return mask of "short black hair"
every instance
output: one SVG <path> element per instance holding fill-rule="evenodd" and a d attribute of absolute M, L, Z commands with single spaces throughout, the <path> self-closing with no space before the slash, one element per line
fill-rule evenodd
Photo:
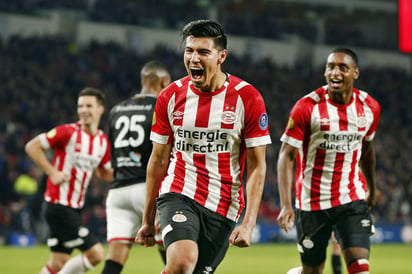
<path fill-rule="evenodd" d="M 332 53 L 343 53 L 349 55 L 353 60 L 355 64 L 355 67 L 358 67 L 358 57 L 356 53 L 352 50 L 348 48 L 337 48 L 333 50 Z"/>
<path fill-rule="evenodd" d="M 187 37 L 191 36 L 198 37 L 209 37 L 214 38 L 215 45 L 218 50 L 222 50 L 227 48 L 227 38 L 221 25 L 215 21 L 204 19 L 199 19 L 201 20 L 191 21 L 185 26 L 182 31 L 182 42 L 184 43 Z"/>
<path fill-rule="evenodd" d="M 97 101 L 100 105 L 104 105 L 105 101 L 105 96 L 103 92 L 99 89 L 91 87 L 87 87 L 83 89 L 82 89 L 79 94 L 78 97 L 85 96 L 92 96 L 96 97 Z"/>

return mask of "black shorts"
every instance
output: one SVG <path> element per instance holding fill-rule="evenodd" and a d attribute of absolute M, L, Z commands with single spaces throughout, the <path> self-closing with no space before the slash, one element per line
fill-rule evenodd
<path fill-rule="evenodd" d="M 168 193 L 160 196 L 157 200 L 157 205 L 159 209 L 163 240 L 166 248 L 172 243 L 179 240 L 192 240 L 198 243 L 199 254 L 198 261 L 194 273 L 213 273 L 226 254 L 229 244 L 228 240 L 231 233 L 235 226 L 234 222 L 204 207 L 188 197 L 175 193 Z"/>
<path fill-rule="evenodd" d="M 71 254 L 74 248 L 79 248 L 82 252 L 87 250 L 98 242 L 98 241 L 83 224 L 82 221 L 81 211 L 78 209 L 74 209 L 66 206 L 45 202 L 45 217 L 50 229 L 50 237 L 47 242 L 48 245 L 53 252 L 60 252 L 68 254 Z"/>
<path fill-rule="evenodd" d="M 297 210 L 296 219 L 296 223 L 298 242 L 298 248 L 301 256 L 301 260 L 305 265 L 312 266 L 316 266 L 324 262 L 326 258 L 326 250 L 333 230 L 336 238 L 343 249 L 350 247 L 362 247 L 370 250 L 370 237 L 373 225 L 369 209 L 367 204 L 364 200 L 360 200 L 325 210 L 317 211 L 305 211 Z"/>

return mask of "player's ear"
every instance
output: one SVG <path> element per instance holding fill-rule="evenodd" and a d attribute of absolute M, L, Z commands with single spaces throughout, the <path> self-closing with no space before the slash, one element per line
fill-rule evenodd
<path fill-rule="evenodd" d="M 225 50 L 221 50 L 219 53 L 218 62 L 218 64 L 222 64 L 226 59 L 228 53 L 226 49 L 223 49 Z"/>
<path fill-rule="evenodd" d="M 354 70 L 353 77 L 354 79 L 358 79 L 360 72 L 358 67 L 357 66 Z"/>

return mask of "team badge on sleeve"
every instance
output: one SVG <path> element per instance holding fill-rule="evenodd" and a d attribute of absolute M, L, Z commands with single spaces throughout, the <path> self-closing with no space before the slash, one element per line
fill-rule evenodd
<path fill-rule="evenodd" d="M 153 113 L 152 121 L 152 125 L 153 127 L 156 123 L 156 112 Z"/>
<path fill-rule="evenodd" d="M 287 127 L 289 130 L 294 128 L 295 126 L 295 122 L 293 118 L 291 117 L 290 117 L 287 124 Z"/>
<path fill-rule="evenodd" d="M 46 135 L 47 135 L 47 138 L 51 139 L 55 137 L 57 133 L 56 129 L 55 128 L 51 129 L 50 131 L 48 131 Z"/>
<path fill-rule="evenodd" d="M 261 115 L 259 119 L 259 126 L 261 130 L 266 130 L 268 125 L 268 117 L 266 113 L 265 113 Z"/>

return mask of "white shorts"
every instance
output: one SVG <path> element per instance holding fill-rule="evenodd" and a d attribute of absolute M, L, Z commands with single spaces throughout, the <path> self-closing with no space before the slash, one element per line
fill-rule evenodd
<path fill-rule="evenodd" d="M 106 201 L 107 227 L 107 242 L 115 241 L 130 242 L 134 242 L 137 232 L 141 226 L 146 194 L 146 183 L 140 183 L 124 187 L 112 189 L 108 190 L 108 195 Z"/>

